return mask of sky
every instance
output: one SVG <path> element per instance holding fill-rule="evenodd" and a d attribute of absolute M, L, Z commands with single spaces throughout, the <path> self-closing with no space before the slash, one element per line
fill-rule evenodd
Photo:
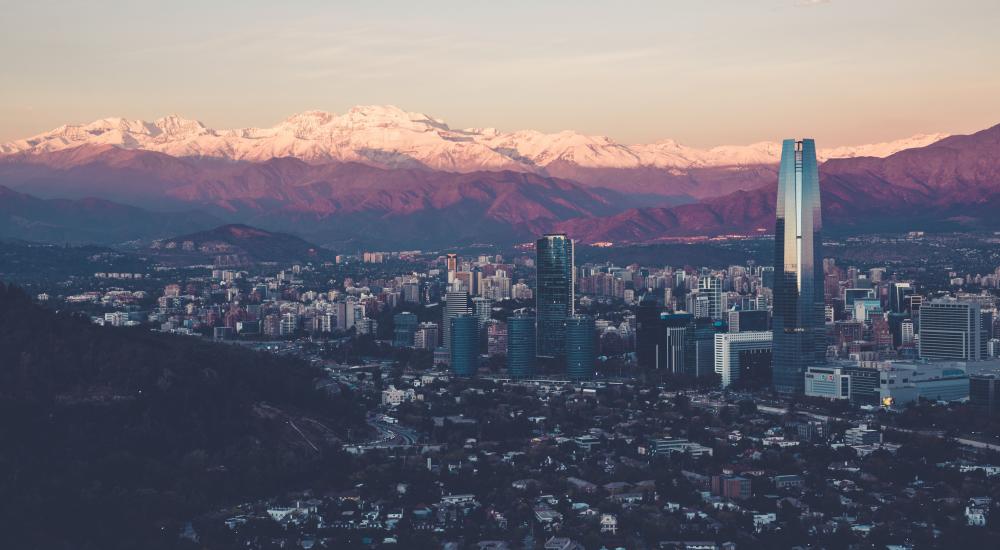
<path fill-rule="evenodd" d="M 270 126 L 295 113 L 312 109 L 342 112 L 355 105 L 388 104 L 441 118 L 454 127 L 495 127 L 506 131 L 529 128 L 549 132 L 569 129 L 608 136 L 627 144 L 670 138 L 692 146 L 739 144 L 790 137 L 813 137 L 824 147 L 885 141 L 924 132 L 968 133 L 1000 123 L 1000 8 L 998 0 L 825 0 L 491 1 L 188 1 L 0 1 L 0 142 L 30 136 L 67 123 L 83 123 L 112 115 L 151 120 L 170 113 L 197 119 L 214 128 Z"/>

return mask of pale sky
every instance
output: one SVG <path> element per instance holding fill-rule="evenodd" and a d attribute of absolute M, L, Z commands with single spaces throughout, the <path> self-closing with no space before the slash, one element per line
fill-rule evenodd
<path fill-rule="evenodd" d="M 80 123 L 114 115 L 151 120 L 173 112 L 218 128 L 270 125 L 308 108 L 339 112 L 359 104 L 390 104 L 442 118 L 453 127 L 492 126 L 502 129 L 577 130 L 635 144 L 669 137 L 693 146 L 736 144 L 798 136 L 814 136 L 823 147 L 883 141 L 926 132 L 970 132 L 1000 123 L 1000 0 L 846 0 L 474 1 L 221 1 L 0 1 L 0 142 L 28 136 L 68 123 Z"/>

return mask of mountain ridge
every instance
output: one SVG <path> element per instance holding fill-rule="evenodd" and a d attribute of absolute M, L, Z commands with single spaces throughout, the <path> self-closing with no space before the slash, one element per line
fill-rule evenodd
<path fill-rule="evenodd" d="M 65 125 L 32 137 L 0 144 L 0 154 L 52 152 L 84 144 L 112 145 L 123 148 L 156 151 L 179 157 L 204 157 L 257 162 L 289 155 L 311 163 L 340 162 L 359 162 L 383 168 L 422 168 L 458 172 L 509 170 L 562 175 L 545 171 L 555 162 L 591 169 L 644 169 L 683 170 L 778 163 L 780 152 L 780 142 L 760 142 L 747 145 L 725 145 L 704 149 L 685 146 L 669 138 L 646 144 L 627 145 L 601 135 L 588 135 L 569 130 L 551 133 L 528 130 L 502 132 L 492 128 L 454 129 L 440 119 L 391 106 L 356 106 L 339 115 L 323 111 L 306 111 L 291 116 L 269 128 L 210 129 L 198 121 L 171 115 L 153 121 L 107 118 L 85 124 Z M 947 134 L 920 134 L 894 141 L 820 150 L 821 159 L 862 156 L 885 156 L 907 147 L 922 146 L 944 138 Z"/>

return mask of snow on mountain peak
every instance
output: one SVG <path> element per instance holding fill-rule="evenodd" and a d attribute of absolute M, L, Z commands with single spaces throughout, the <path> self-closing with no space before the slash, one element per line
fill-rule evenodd
<path fill-rule="evenodd" d="M 349 161 L 389 168 L 420 167 L 451 171 L 506 170 L 546 172 L 547 167 L 565 166 L 624 169 L 649 167 L 683 171 L 694 168 L 775 164 L 780 158 L 780 143 L 766 142 L 704 149 L 689 147 L 667 138 L 650 144 L 624 145 L 606 136 L 588 135 L 569 130 L 549 134 L 533 130 L 502 132 L 494 128 L 452 129 L 442 120 L 389 105 L 357 105 L 340 115 L 315 109 L 293 115 L 269 128 L 248 128 L 214 131 L 197 121 L 170 114 L 153 122 L 111 117 L 80 125 L 66 125 L 30 138 L 0 144 L 0 153 L 40 153 L 91 144 L 157 151 L 176 156 L 193 156 L 258 161 L 291 156 L 310 162 Z M 887 156 L 902 149 L 926 145 L 944 138 L 945 134 L 928 134 L 885 143 L 819 150 L 820 159 L 862 156 Z"/>

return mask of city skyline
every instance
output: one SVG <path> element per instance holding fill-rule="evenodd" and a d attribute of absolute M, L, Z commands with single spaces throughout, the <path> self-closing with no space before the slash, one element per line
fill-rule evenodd
<path fill-rule="evenodd" d="M 1000 2 L 984 0 L 631 0 L 292 2 L 58 2 L 7 2 L 0 29 L 0 368 L 0 502 L 4 503 L 0 548 L 133 548 L 590 550 L 599 548 L 680 550 L 1000 548 L 1000 70 Z"/>

